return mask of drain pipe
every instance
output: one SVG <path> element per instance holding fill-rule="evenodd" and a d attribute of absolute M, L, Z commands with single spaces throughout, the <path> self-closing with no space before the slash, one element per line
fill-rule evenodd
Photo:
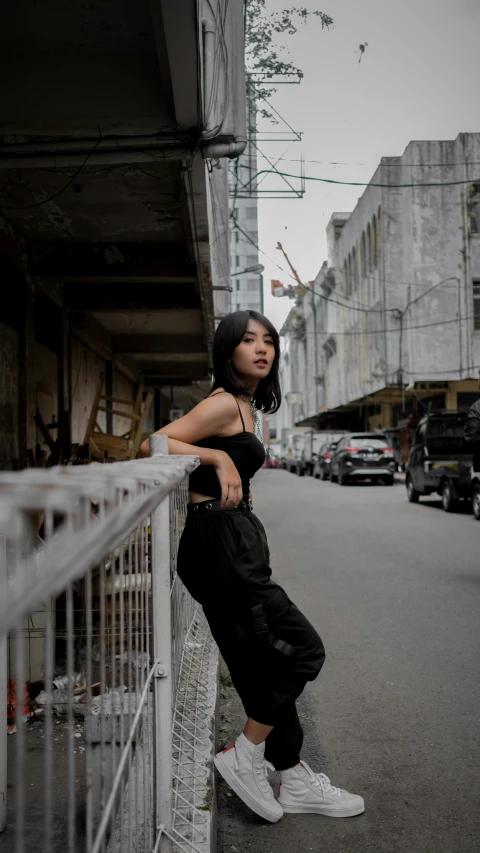
<path fill-rule="evenodd" d="M 230 26 L 225 28 L 225 37 L 221 46 L 216 52 L 218 33 L 214 22 L 209 19 L 202 19 L 203 53 L 203 99 L 204 121 L 201 150 L 204 158 L 218 159 L 227 157 L 231 159 L 239 157 L 245 150 L 247 143 L 246 92 L 246 77 L 244 57 L 244 36 L 243 3 L 230 4 L 229 17 Z M 228 75 L 224 55 L 228 51 L 230 75 Z M 215 67 L 216 62 L 221 64 L 220 74 Z"/>

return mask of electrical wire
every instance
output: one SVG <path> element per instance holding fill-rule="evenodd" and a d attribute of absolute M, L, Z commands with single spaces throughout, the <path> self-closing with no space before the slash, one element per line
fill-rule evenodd
<path fill-rule="evenodd" d="M 341 161 L 331 161 L 305 160 L 282 157 L 280 159 L 286 162 L 299 163 L 303 162 L 323 165 L 344 166 L 358 166 L 372 168 L 384 167 L 389 168 L 433 168 L 435 167 L 449 169 L 455 166 L 461 166 L 480 165 L 480 161 L 464 161 L 444 163 L 415 163 L 411 164 L 407 163 L 388 163 L 380 162 L 376 167 L 370 163 L 357 163 Z M 268 159 L 263 154 L 264 159 Z"/>
<path fill-rule="evenodd" d="M 320 333 L 327 337 L 342 336 L 349 336 L 376 335 L 388 333 L 399 334 L 400 327 L 395 328 L 385 328 L 366 330 L 342 332 L 340 331 L 323 331 Z M 467 315 L 448 320 L 440 320 L 423 324 L 416 324 L 403 327 L 403 332 L 411 330 L 427 328 L 452 324 L 472 320 L 478 319 L 479 314 Z M 315 336 L 319 332 L 306 332 L 306 336 Z"/>
<path fill-rule="evenodd" d="M 87 163 L 89 158 L 94 152 L 102 140 L 101 136 L 97 141 L 92 149 L 88 153 L 81 165 L 74 173 L 68 181 L 60 190 L 53 194 L 48 198 L 41 201 L 26 205 L 20 206 L 12 206 L 0 204 L 0 210 L 24 210 L 39 207 L 50 202 L 61 195 L 73 182 L 75 179 L 81 172 Z"/>
<path fill-rule="evenodd" d="M 437 187 L 466 185 L 476 183 L 480 183 L 480 178 L 474 178 L 467 180 L 461 180 L 440 182 L 406 183 L 393 184 L 393 183 L 362 182 L 346 181 L 302 175 L 296 175 L 285 172 L 277 172 L 273 170 L 261 170 L 250 180 L 253 180 L 263 174 L 276 174 L 282 177 L 287 178 L 331 184 L 349 186 L 371 187 L 391 189 L 396 188 L 410 188 Z"/>

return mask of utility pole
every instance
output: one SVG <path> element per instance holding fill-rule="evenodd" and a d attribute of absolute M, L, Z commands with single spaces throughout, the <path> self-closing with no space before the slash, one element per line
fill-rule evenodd
<path fill-rule="evenodd" d="M 438 282 L 426 291 L 415 298 L 407 301 L 403 309 L 393 308 L 395 309 L 389 309 L 392 313 L 393 317 L 399 321 L 399 367 L 397 373 L 397 384 L 400 384 L 402 389 L 402 412 L 405 413 L 405 391 L 403 379 L 403 343 L 404 321 L 405 316 L 410 307 L 415 304 L 437 288 L 450 281 L 456 281 L 460 288 L 460 279 L 455 276 L 450 276 Z M 458 321 L 461 322 L 460 316 Z"/>

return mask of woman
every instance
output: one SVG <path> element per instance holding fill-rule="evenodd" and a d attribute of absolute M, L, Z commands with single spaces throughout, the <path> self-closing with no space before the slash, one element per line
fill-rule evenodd
<path fill-rule="evenodd" d="M 229 785 L 252 810 L 272 823 L 278 821 L 285 812 L 311 812 L 340 817 L 358 815 L 365 809 L 363 799 L 332 786 L 325 774 L 315 774 L 300 758 L 303 735 L 295 704 L 307 681 L 316 679 L 325 659 L 324 647 L 316 631 L 271 576 L 268 546 L 264 528 L 251 509 L 250 479 L 263 464 L 266 453 L 258 434 L 257 410 L 274 413 L 280 407 L 279 366 L 279 334 L 263 315 L 253 311 L 236 311 L 223 319 L 216 330 L 213 351 L 214 382 L 211 394 L 188 414 L 158 431 L 169 436 L 169 453 L 199 455 L 201 464 L 190 476 L 190 505 L 178 552 L 178 573 L 188 590 L 201 605 L 247 714 L 246 726 L 233 745 L 217 754 L 214 765 Z M 276 800 L 267 778 L 267 765 L 271 763 L 281 774 L 280 796 Z M 146 442 L 141 450 L 148 454 Z"/>

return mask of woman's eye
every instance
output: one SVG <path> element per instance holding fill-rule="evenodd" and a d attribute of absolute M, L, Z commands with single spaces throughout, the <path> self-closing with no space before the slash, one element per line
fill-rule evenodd
<path fill-rule="evenodd" d="M 245 337 L 244 342 L 252 342 L 253 339 L 251 338 L 246 338 Z"/>

